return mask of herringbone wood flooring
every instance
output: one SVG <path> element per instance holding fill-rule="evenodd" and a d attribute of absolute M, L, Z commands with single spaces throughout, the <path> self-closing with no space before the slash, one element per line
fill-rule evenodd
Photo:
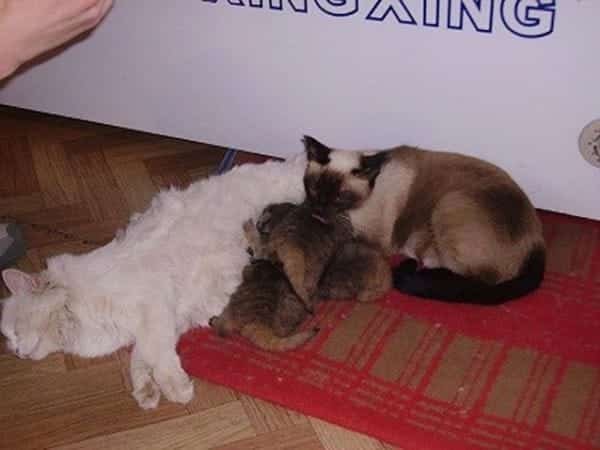
<path fill-rule="evenodd" d="M 20 360 L 6 352 L 0 344 L 0 449 L 49 448 L 74 449 L 165 449 L 182 448 L 205 449 L 345 449 L 382 449 L 391 447 L 372 439 L 200 380 L 196 380 L 196 398 L 185 407 L 163 401 L 155 411 L 140 410 L 129 393 L 128 355 L 125 349 L 107 358 L 85 359 L 58 353 L 38 362 Z M 29 247 L 27 254 L 17 265 L 24 271 L 39 271 L 48 256 L 66 252 L 86 252 L 110 240 L 118 228 L 123 226 L 132 212 L 143 210 L 158 189 L 169 185 L 186 186 L 192 181 L 212 174 L 224 155 L 224 149 L 180 140 L 4 107 L 0 107 L 0 222 L 15 220 L 21 224 Z M 248 153 L 238 154 L 237 161 L 261 159 Z M 6 295 L 5 287 L 0 285 L 0 298 Z"/>

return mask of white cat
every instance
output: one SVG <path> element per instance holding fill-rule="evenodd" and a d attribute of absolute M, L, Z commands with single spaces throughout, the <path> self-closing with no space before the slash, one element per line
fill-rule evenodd
<path fill-rule="evenodd" d="M 87 357 L 94 357 L 109 354 L 132 343 L 131 368 L 133 395 L 142 408 L 156 408 L 162 392 L 168 400 L 185 403 L 192 399 L 194 392 L 192 382 L 182 368 L 175 349 L 178 337 L 193 326 L 207 326 L 210 317 L 220 314 L 240 281 L 242 269 L 248 260 L 242 228 L 243 222 L 258 215 L 267 204 L 275 202 L 300 202 L 304 196 L 302 177 L 306 162 L 300 155 L 287 162 L 270 162 L 240 166 L 223 175 L 198 181 L 185 190 L 172 189 L 158 193 L 146 212 L 132 216 L 128 227 L 107 245 L 83 255 L 64 254 L 48 259 L 46 271 L 32 275 L 13 269 L 4 270 L 2 276 L 12 295 L 4 301 L 0 330 L 6 336 L 8 348 L 22 358 L 40 359 L 52 352 L 61 351 Z"/>

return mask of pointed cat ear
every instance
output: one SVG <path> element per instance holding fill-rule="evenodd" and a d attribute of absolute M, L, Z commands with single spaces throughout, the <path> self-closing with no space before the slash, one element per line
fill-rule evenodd
<path fill-rule="evenodd" d="M 9 290 L 13 295 L 26 294 L 31 294 L 39 288 L 39 280 L 35 275 L 31 275 L 16 269 L 7 269 L 2 272 L 2 277 Z"/>
<path fill-rule="evenodd" d="M 372 155 L 361 155 L 361 164 L 359 168 L 354 170 L 353 173 L 354 175 L 368 179 L 371 186 L 372 187 L 383 166 L 387 161 L 389 156 L 387 152 L 379 152 Z"/>
<path fill-rule="evenodd" d="M 328 164 L 330 160 L 329 156 L 331 149 L 320 142 L 314 138 L 310 136 L 305 135 L 302 140 L 304 144 L 307 157 L 308 161 L 314 161 L 322 165 Z"/>

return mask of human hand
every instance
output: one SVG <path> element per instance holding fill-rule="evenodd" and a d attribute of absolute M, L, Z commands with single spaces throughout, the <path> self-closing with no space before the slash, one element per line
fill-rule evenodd
<path fill-rule="evenodd" d="M 0 0 L 0 79 L 11 74 L 23 63 L 45 52 L 69 41 L 82 33 L 95 27 L 105 16 L 113 4 L 113 0 Z"/>

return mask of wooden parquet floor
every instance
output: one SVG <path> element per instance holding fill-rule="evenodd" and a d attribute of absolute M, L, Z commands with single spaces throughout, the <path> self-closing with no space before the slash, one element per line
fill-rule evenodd
<path fill-rule="evenodd" d="M 196 398 L 186 406 L 162 402 L 155 411 L 142 411 L 129 394 L 128 355 L 124 350 L 105 358 L 83 359 L 71 355 L 55 354 L 39 362 L 19 359 L 7 353 L 0 341 L 0 449 L 184 449 L 318 449 L 369 450 L 393 448 L 376 440 L 197 379 Z M 109 241 L 133 212 L 143 210 L 158 189 L 171 185 L 184 186 L 215 171 L 226 149 L 0 106 L 0 222 L 14 220 L 21 224 L 29 247 L 26 257 L 19 261 L 18 267 L 27 271 L 41 271 L 46 257 L 65 252 L 86 252 Z M 238 153 L 236 162 L 262 158 L 248 153 Z M 6 296 L 5 286 L 0 285 L 0 297 Z"/>

